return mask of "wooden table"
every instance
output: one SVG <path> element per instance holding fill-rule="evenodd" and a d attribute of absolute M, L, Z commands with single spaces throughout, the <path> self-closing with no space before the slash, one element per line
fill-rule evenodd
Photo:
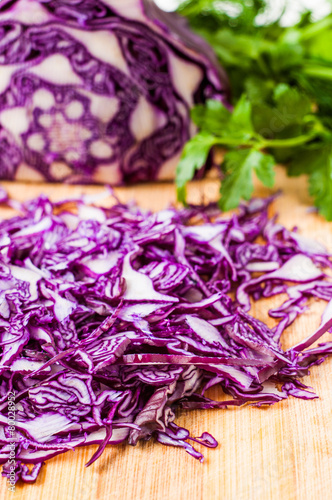
<path fill-rule="evenodd" d="M 331 357 L 320 366 L 312 369 L 312 374 L 303 381 L 313 387 L 321 399 L 307 401 L 291 398 L 271 407 L 261 408 L 247 407 L 224 410 L 181 411 L 176 422 L 186 427 L 196 436 L 207 430 L 218 439 L 220 446 L 215 450 L 203 449 L 206 460 L 202 465 L 180 449 L 166 447 L 152 441 L 132 447 L 128 445 L 109 446 L 101 459 L 86 469 L 84 465 L 98 446 L 84 447 L 49 460 L 44 467 L 36 483 L 32 485 L 17 484 L 15 493 L 8 492 L 5 479 L 0 480 L 0 498 L 20 500 L 107 500 L 252 500 L 311 500 L 332 498 L 332 362 Z M 283 189 L 284 194 L 274 203 L 273 210 L 279 212 L 281 222 L 289 228 L 298 224 L 302 234 L 316 238 L 332 251 L 332 225 L 310 210 L 311 200 L 307 194 L 305 178 L 287 179 L 280 168 L 277 174 L 277 188 Z M 171 183 L 115 189 L 122 202 L 135 198 L 140 205 L 154 210 L 164 208 L 175 199 L 174 187 Z M 85 193 L 97 193 L 103 191 L 103 187 L 3 183 L 12 197 L 23 201 L 44 192 L 54 200 Z M 318 326 L 324 303 L 312 302 L 310 309 L 290 328 L 284 339 L 284 346 L 289 346 L 306 336 Z M 218 183 L 214 178 L 190 184 L 189 195 L 191 201 L 212 200 L 218 196 Z M 268 308 L 281 302 L 281 297 L 258 302 L 252 314 L 274 324 L 265 314 Z M 270 192 L 257 186 L 256 194 L 262 196 Z M 11 216 L 10 209 L 0 209 L 0 216 Z M 211 389 L 209 396 L 223 397 L 216 389 Z M 331 335 L 325 334 L 324 339 L 331 339 Z"/>

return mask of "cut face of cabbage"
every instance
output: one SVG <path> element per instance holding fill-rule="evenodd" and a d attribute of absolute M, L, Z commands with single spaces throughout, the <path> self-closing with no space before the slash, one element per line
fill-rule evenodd
<path fill-rule="evenodd" d="M 83 0 L 74 3 L 59 0 L 43 1 L 18 0 L 10 3 L 3 0 L 0 9 L 0 178 L 25 180 L 42 179 L 49 181 L 127 183 L 172 177 L 183 146 L 194 131 L 190 118 L 190 107 L 212 97 L 226 102 L 228 88 L 226 77 L 222 73 L 208 47 L 184 25 L 182 19 L 162 12 L 149 1 Z"/>

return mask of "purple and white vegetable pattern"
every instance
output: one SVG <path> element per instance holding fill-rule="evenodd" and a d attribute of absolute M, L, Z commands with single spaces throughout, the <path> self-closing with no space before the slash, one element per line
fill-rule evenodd
<path fill-rule="evenodd" d="M 227 102 L 228 88 L 227 79 L 218 65 L 211 49 L 187 28 L 184 20 L 177 16 L 160 11 L 151 0 L 80 0 L 76 2 L 65 0 L 2 0 L 0 7 L 0 178 L 56 182 L 121 184 L 158 179 L 174 178 L 175 169 L 184 144 L 196 130 L 190 119 L 190 107 L 211 97 Z"/>
<path fill-rule="evenodd" d="M 18 210 L 18 215 L 0 222 L 0 444 L 0 461 L 6 476 L 11 441 L 8 423 L 8 393 L 15 393 L 16 425 L 16 478 L 28 482 L 34 482 L 45 460 L 83 445 L 100 444 L 87 465 L 92 464 L 104 451 L 107 445 L 126 441 L 131 445 L 153 437 L 162 444 L 180 447 L 202 462 L 204 456 L 194 448 L 195 442 L 213 448 L 218 442 L 207 432 L 196 438 L 175 423 L 177 409 L 223 409 L 248 403 L 257 406 L 274 404 L 290 396 L 308 399 L 318 397 L 300 379 L 332 352 L 332 341 L 312 346 L 326 332 L 332 329 L 332 280 L 324 270 L 331 267 L 331 258 L 323 246 L 283 227 L 268 217 L 268 208 L 273 199 L 254 199 L 233 215 L 221 214 L 216 206 L 193 206 L 179 210 L 172 208 L 155 213 L 145 212 L 133 204 L 125 205 L 118 202 L 110 208 L 100 208 L 89 197 L 53 203 L 44 196 L 23 204 L 9 200 L 1 192 L 1 201 Z M 328 303 L 320 327 L 301 342 L 286 351 L 279 341 L 282 334 L 305 309 L 309 297 L 322 299 Z M 272 329 L 249 313 L 251 302 L 282 293 L 288 295 L 283 304 L 268 313 L 281 321 Z M 224 401 L 213 401 L 205 395 L 206 390 L 218 384 L 229 397 Z"/>

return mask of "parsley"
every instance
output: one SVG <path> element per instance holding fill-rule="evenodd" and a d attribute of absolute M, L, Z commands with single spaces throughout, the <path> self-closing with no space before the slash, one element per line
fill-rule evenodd
<path fill-rule="evenodd" d="M 252 174 L 254 170 L 259 179 L 268 187 L 272 187 L 274 183 L 274 158 L 270 155 L 266 155 L 254 149 L 241 149 L 243 150 L 231 151 L 225 155 L 224 166 L 226 176 L 221 185 L 221 192 L 220 207 L 224 210 L 228 210 L 237 207 L 242 198 L 248 201 L 252 195 L 253 189 Z"/>
<path fill-rule="evenodd" d="M 272 188 L 274 182 L 274 164 L 283 163 L 291 176 L 305 174 L 309 175 L 309 190 L 320 213 L 332 221 L 332 14 L 315 23 L 311 21 L 310 12 L 306 12 L 296 26 L 285 28 L 280 25 L 280 19 L 268 25 L 257 26 L 257 17 L 266 10 L 267 2 L 262 0 L 227 2 L 235 7 L 229 15 L 222 7 L 223 3 L 210 0 L 187 0 L 179 7 L 179 12 L 187 17 L 193 29 L 205 37 L 214 49 L 221 63 L 228 73 L 233 96 L 233 112 L 228 111 L 219 101 L 208 100 L 205 105 L 193 107 L 192 118 L 200 131 L 186 145 L 177 169 L 178 198 L 185 203 L 185 185 L 206 162 L 211 148 L 218 146 L 227 151 L 220 166 L 221 172 L 220 207 L 225 210 L 235 208 L 242 199 L 249 200 L 253 192 L 253 174 L 265 185 Z"/>

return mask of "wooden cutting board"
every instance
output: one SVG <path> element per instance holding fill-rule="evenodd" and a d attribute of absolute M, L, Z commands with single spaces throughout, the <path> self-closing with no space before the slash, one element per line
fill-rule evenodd
<path fill-rule="evenodd" d="M 289 500 L 298 499 L 305 500 L 332 499 L 332 358 L 313 370 L 303 381 L 312 386 L 319 395 L 319 399 L 308 401 L 291 398 L 271 407 L 261 408 L 247 407 L 224 410 L 181 411 L 176 422 L 189 429 L 194 436 L 207 430 L 220 442 L 218 449 L 210 450 L 196 445 L 205 454 L 205 461 L 202 465 L 182 450 L 163 446 L 152 441 L 132 447 L 128 445 L 109 446 L 101 458 L 89 468 L 83 467 L 98 446 L 84 447 L 49 460 L 44 467 L 36 483 L 32 485 L 17 484 L 15 493 L 8 492 L 6 480 L 0 479 L 0 498 L 20 500 L 105 500 L 110 498 L 118 500 Z M 305 178 L 287 179 L 280 168 L 277 173 L 277 187 L 284 191 L 274 204 L 272 212 L 280 212 L 279 220 L 288 228 L 298 225 L 302 234 L 315 238 L 332 250 L 332 225 L 310 210 L 311 201 L 307 194 Z M 147 184 L 136 187 L 115 189 L 121 201 L 128 201 L 135 198 L 141 206 L 155 210 L 165 208 L 175 199 L 174 186 L 170 184 Z M 25 200 L 43 193 L 56 200 L 81 194 L 103 192 L 103 187 L 3 183 L 13 198 Z M 284 346 L 288 347 L 305 337 L 318 326 L 324 303 L 312 302 L 309 309 L 289 330 L 284 339 Z M 192 183 L 189 189 L 189 199 L 195 202 L 213 200 L 218 196 L 218 183 L 214 178 Z M 273 324 L 266 314 L 267 309 L 282 301 L 280 297 L 259 302 L 252 314 Z M 256 187 L 256 195 L 263 196 L 270 194 L 268 190 Z M 1 208 L 0 217 L 11 216 L 11 210 Z M 212 390 L 209 397 L 223 397 L 219 391 Z M 325 334 L 324 339 L 331 339 L 331 335 Z"/>

